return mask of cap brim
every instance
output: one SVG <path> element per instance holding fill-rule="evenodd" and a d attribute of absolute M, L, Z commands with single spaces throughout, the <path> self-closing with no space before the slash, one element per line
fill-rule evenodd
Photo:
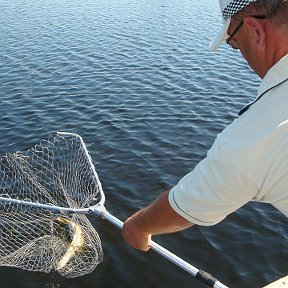
<path fill-rule="evenodd" d="M 209 47 L 209 50 L 212 51 L 212 52 L 217 50 L 217 49 L 224 40 L 227 39 L 228 36 L 227 31 L 229 27 L 231 20 L 231 18 L 230 18 L 226 21 L 225 21 L 219 33 L 218 33 L 216 37 L 211 43 Z"/>

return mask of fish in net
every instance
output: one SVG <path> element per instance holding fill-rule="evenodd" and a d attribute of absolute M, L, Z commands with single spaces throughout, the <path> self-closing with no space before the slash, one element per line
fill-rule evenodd
<path fill-rule="evenodd" d="M 66 277 L 77 277 L 91 272 L 103 258 L 101 243 L 99 236 L 85 215 L 67 212 L 62 210 L 54 211 L 49 211 L 40 207 L 34 207 L 8 202 L 1 202 L 0 209 L 0 265 L 16 267 L 27 270 L 47 272 L 56 271 Z M 55 133 L 46 140 L 41 141 L 41 143 L 23 154 L 19 152 L 2 156 L 0 163 L 0 196 L 35 203 L 47 204 L 53 206 L 76 208 L 81 208 L 95 204 L 99 197 L 99 187 L 78 137 L 64 137 Z"/>

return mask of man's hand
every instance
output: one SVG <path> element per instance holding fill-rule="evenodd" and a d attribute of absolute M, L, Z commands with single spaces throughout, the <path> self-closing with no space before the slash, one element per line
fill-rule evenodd
<path fill-rule="evenodd" d="M 143 251 L 147 251 L 150 249 L 149 244 L 151 240 L 151 234 L 144 232 L 145 224 L 141 222 L 141 215 L 143 211 L 141 210 L 140 210 L 126 220 L 122 229 L 122 235 L 125 241 L 129 244 L 136 249 Z"/>
<path fill-rule="evenodd" d="M 152 204 L 145 208 L 137 212 L 125 221 L 122 231 L 122 235 L 125 241 L 133 247 L 139 250 L 143 251 L 147 251 L 150 249 L 149 244 L 151 240 L 152 235 L 157 235 L 176 232 L 187 228 L 192 226 L 193 224 L 175 212 L 173 208 L 170 206 L 168 198 L 169 190 L 160 195 Z"/>

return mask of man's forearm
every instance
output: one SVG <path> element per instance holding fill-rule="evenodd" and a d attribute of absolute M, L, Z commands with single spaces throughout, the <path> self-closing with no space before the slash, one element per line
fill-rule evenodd
<path fill-rule="evenodd" d="M 176 232 L 187 228 L 192 226 L 193 224 L 175 212 L 169 203 L 168 197 L 169 191 L 167 191 L 160 195 L 152 204 L 145 208 L 137 212 L 125 221 L 122 231 L 123 238 L 132 246 L 137 249 L 145 251 L 149 250 L 149 243 L 152 235 L 156 235 Z"/>

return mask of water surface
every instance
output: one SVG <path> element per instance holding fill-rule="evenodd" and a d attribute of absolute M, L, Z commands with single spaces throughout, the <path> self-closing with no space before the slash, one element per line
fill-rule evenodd
<path fill-rule="evenodd" d="M 107 197 L 106 206 L 111 213 L 123 220 L 139 208 L 148 204 L 161 192 L 173 186 L 205 156 L 217 134 L 237 117 L 238 111 L 256 95 L 259 79 L 251 71 L 238 53 L 224 46 L 220 48 L 218 53 L 209 53 L 208 48 L 209 43 L 220 24 L 216 0 L 185 0 L 181 1 L 149 0 L 144 1 L 128 0 L 93 1 L 43 0 L 35 1 L 16 0 L 1 2 L 0 33 L 1 37 L 0 54 L 1 63 L 0 70 L 0 113 L 1 127 L 0 154 L 28 149 L 54 131 L 66 131 L 80 134 L 88 146 Z M 178 233 L 155 238 L 159 243 L 198 268 L 208 271 L 229 287 L 260 287 L 287 274 L 287 221 L 280 213 L 268 205 L 248 204 L 219 224 L 213 227 L 197 227 Z M 201 283 L 154 252 L 142 253 L 130 248 L 122 241 L 119 229 L 101 219 L 89 218 L 101 236 L 105 255 L 104 260 L 91 274 L 73 280 L 63 278 L 55 273 L 48 274 L 28 272 L 6 267 L 0 268 L 1 288 L 30 288 L 159 287 L 204 287 Z"/>

